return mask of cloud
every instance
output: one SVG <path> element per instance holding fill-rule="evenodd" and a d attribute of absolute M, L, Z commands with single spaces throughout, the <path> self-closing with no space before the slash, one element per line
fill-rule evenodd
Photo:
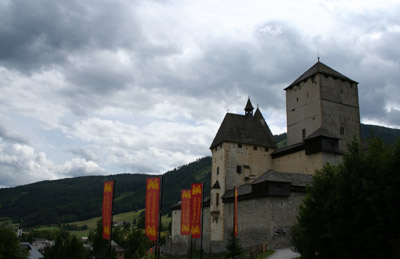
<path fill-rule="evenodd" d="M 3 141 L 9 142 L 13 142 L 25 144 L 29 142 L 23 137 L 16 134 L 10 133 L 4 126 L 0 124 L 0 142 Z"/>
<path fill-rule="evenodd" d="M 89 149 L 87 149 L 82 147 L 79 147 L 75 148 L 71 148 L 67 150 L 73 154 L 77 155 L 81 157 L 87 161 L 95 161 L 99 158 Z"/>
<path fill-rule="evenodd" d="M 94 175 L 105 174 L 105 170 L 92 161 L 88 161 L 81 159 L 74 159 L 64 162 L 63 164 L 57 165 L 47 158 L 46 154 L 42 152 L 37 152 L 30 146 L 22 144 L 0 142 L 0 169 L 2 173 L 0 176 L 0 186 L 15 186 L 45 180 L 52 180 L 62 178 L 72 177 L 80 175 Z"/>

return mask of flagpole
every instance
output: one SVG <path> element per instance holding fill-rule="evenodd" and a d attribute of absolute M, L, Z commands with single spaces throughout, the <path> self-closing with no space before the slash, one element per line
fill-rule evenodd
<path fill-rule="evenodd" d="M 233 237 L 232 244 L 232 248 L 233 246 L 232 253 L 232 258 L 234 259 L 235 257 L 235 239 L 234 241 L 235 237 L 235 208 L 236 204 L 235 203 L 236 188 L 234 185 L 233 194 L 234 194 L 233 197 L 234 197 L 233 204 L 233 227 L 232 236 L 233 234 L 232 239 Z"/>
<path fill-rule="evenodd" d="M 112 238 L 112 234 L 113 220 L 113 216 L 114 212 L 113 211 L 114 206 L 114 202 L 115 186 L 116 180 L 113 180 L 113 187 L 112 202 L 111 213 L 111 217 L 110 234 L 109 251 L 109 258 L 111 259 L 112 245 L 111 246 Z"/>
<path fill-rule="evenodd" d="M 204 182 L 202 182 L 202 192 L 201 209 L 201 236 L 200 253 L 200 259 L 202 259 L 203 249 L 203 213 L 204 215 L 203 211 L 204 207 L 203 208 L 204 200 Z"/>
<path fill-rule="evenodd" d="M 160 236 L 162 223 L 161 222 L 162 204 L 162 196 L 163 182 L 164 180 L 163 175 L 161 175 L 160 192 L 159 210 L 159 214 L 158 231 L 157 248 L 157 257 L 160 258 Z"/>
<path fill-rule="evenodd" d="M 193 251 L 192 246 L 192 234 L 190 234 L 190 246 L 191 244 L 190 249 L 190 259 L 192 259 L 192 249 Z"/>

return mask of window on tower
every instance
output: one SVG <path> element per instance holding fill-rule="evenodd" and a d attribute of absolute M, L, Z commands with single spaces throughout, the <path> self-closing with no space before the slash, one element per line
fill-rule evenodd
<path fill-rule="evenodd" d="M 304 139 L 306 136 L 306 130 L 304 127 L 302 130 L 302 138 Z"/>
<path fill-rule="evenodd" d="M 237 165 L 236 170 L 236 171 L 239 175 L 240 173 L 241 175 L 242 169 L 241 165 Z"/>

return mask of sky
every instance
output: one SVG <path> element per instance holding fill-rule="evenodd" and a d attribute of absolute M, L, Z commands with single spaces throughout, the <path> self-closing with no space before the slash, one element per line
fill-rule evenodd
<path fill-rule="evenodd" d="M 182 0 L 111 0 L 60 1 L 48 0 L 1 0 L 0 5 L 0 187 L 11 187 L 39 181 L 81 176 L 127 173 L 160 174 L 211 154 L 209 147 L 227 111 L 242 114 L 249 95 L 254 106 L 259 107 L 273 134 L 286 132 L 285 88 L 319 60 L 359 83 L 360 114 L 362 123 L 400 128 L 400 1 L 383 1 L 317 0 L 292 1 Z"/>

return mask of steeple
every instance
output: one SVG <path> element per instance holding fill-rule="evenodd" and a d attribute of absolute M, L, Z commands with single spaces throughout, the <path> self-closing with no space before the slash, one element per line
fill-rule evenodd
<path fill-rule="evenodd" d="M 248 98 L 248 100 L 244 110 L 245 110 L 245 114 L 246 116 L 251 115 L 253 115 L 253 112 L 254 108 L 251 103 L 250 98 Z"/>

